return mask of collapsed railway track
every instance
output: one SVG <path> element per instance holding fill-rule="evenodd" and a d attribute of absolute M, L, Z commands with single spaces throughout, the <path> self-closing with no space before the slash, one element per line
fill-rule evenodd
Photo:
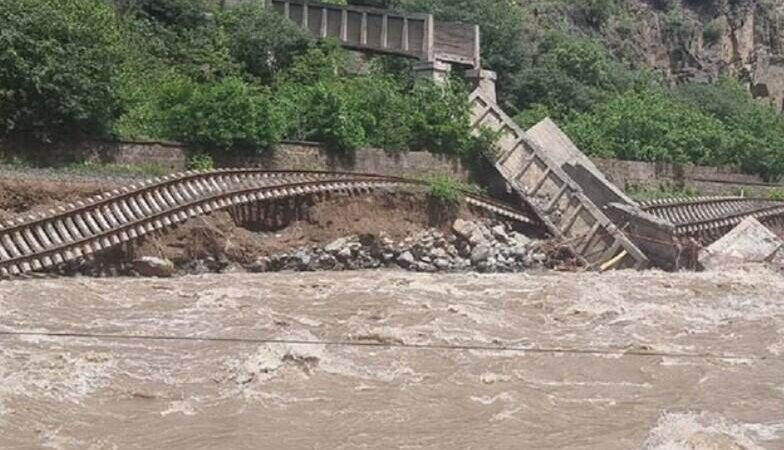
<path fill-rule="evenodd" d="M 225 169 L 205 172 L 186 172 L 159 178 L 132 185 L 35 215 L 29 215 L 0 223 L 0 276 L 9 276 L 54 267 L 67 262 L 90 257 L 99 252 L 174 226 L 192 217 L 226 209 L 249 220 L 259 219 L 264 212 L 256 204 L 305 196 L 344 192 L 359 194 L 381 189 L 426 189 L 429 184 L 425 181 L 371 174 L 343 172 L 297 171 L 269 171 L 257 169 Z M 691 237 L 703 243 L 713 242 L 746 218 L 752 216 L 767 223 L 784 221 L 784 201 L 735 197 L 702 197 L 659 200 L 640 203 L 641 210 L 672 223 L 676 238 Z M 533 211 L 523 211 L 491 198 L 467 191 L 460 191 L 461 198 L 468 204 L 508 219 L 544 230 L 545 226 Z"/>
<path fill-rule="evenodd" d="M 238 206 L 303 196 L 343 192 L 362 193 L 384 188 L 399 189 L 422 189 L 428 187 L 428 182 L 380 175 L 339 172 L 293 171 L 267 171 L 255 169 L 227 169 L 207 172 L 188 172 L 155 179 L 100 195 L 37 215 L 30 215 L 0 224 L 0 275 L 7 276 L 54 267 L 66 262 L 88 257 L 103 250 L 140 238 L 150 233 L 174 226 L 192 217 Z M 525 211 L 521 211 L 491 198 L 471 192 L 460 190 L 460 195 L 467 204 L 515 221 L 539 227 L 538 218 Z"/>
<path fill-rule="evenodd" d="M 781 225 L 784 220 L 784 202 L 776 200 L 767 199 L 736 197 L 698 197 L 696 198 L 680 198 L 657 200 L 641 203 L 640 206 L 644 211 L 667 221 L 673 225 L 676 237 L 687 237 L 694 238 L 704 244 L 717 240 L 731 229 L 747 218 L 753 217 L 769 225 Z"/>
<path fill-rule="evenodd" d="M 698 197 L 694 198 L 680 198 L 657 200 L 640 203 L 641 208 L 649 213 L 670 221 L 674 225 L 685 225 L 732 215 L 748 213 L 770 207 L 784 205 L 781 201 L 765 199 L 737 197 Z"/>

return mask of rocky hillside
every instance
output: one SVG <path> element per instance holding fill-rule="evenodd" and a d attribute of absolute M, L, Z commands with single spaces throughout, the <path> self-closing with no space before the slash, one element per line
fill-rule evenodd
<path fill-rule="evenodd" d="M 781 112 L 784 100 L 784 20 L 784 0 L 684 0 L 680 2 L 672 0 L 634 0 L 610 19 L 601 31 L 618 55 L 630 56 L 636 61 L 661 73 L 673 83 L 714 81 L 724 74 L 746 81 L 755 97 L 766 98 Z"/>

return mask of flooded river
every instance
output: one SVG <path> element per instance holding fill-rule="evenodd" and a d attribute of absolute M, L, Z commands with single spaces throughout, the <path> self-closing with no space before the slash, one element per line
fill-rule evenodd
<path fill-rule="evenodd" d="M 0 449 L 556 449 L 736 450 L 784 449 L 784 277 L 762 267 L 752 267 L 724 273 L 682 274 L 645 273 L 506 275 L 431 275 L 384 272 L 207 275 L 166 280 L 82 278 L 0 282 Z"/>

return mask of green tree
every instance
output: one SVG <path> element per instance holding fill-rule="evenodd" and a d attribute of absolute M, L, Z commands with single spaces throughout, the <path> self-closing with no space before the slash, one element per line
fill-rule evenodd
<path fill-rule="evenodd" d="M 722 163 L 735 165 L 747 172 L 759 174 L 768 179 L 778 179 L 784 172 L 784 118 L 768 105 L 761 104 L 752 98 L 747 88 L 736 80 L 726 78 L 712 84 L 692 84 L 679 87 L 675 92 L 675 97 L 685 104 L 695 106 L 705 113 L 719 119 L 734 137 L 734 145 L 722 158 Z"/>
<path fill-rule="evenodd" d="M 512 81 L 507 97 L 521 112 L 534 107 L 537 111 L 546 110 L 557 120 L 564 120 L 574 114 L 588 111 L 617 93 L 630 88 L 639 83 L 638 76 L 611 60 L 609 54 L 600 46 L 590 41 L 559 33 L 553 33 L 546 36 L 538 46 L 538 54 L 529 66 L 519 72 Z"/>
<path fill-rule="evenodd" d="M 634 90 L 616 96 L 598 107 L 594 111 L 581 114 L 566 126 L 566 131 L 585 152 L 597 156 L 629 160 L 656 161 L 703 164 L 715 164 L 721 162 L 733 145 L 732 136 L 718 119 L 705 114 L 695 108 L 682 104 L 663 91 L 650 89 L 638 91 Z"/>
<path fill-rule="evenodd" d="M 191 28 L 205 25 L 218 10 L 218 3 L 210 0 L 112 0 L 118 11 L 123 15 L 157 22 L 165 26 Z"/>
<path fill-rule="evenodd" d="M 220 24 L 218 18 L 222 14 L 213 0 L 122 0 L 119 8 L 123 13 L 123 39 L 126 44 L 125 52 L 129 54 L 143 55 L 145 66 L 164 65 L 199 81 L 214 81 L 224 77 L 240 75 L 240 65 L 233 59 L 230 47 L 231 37 Z"/>
<path fill-rule="evenodd" d="M 304 53 L 308 49 L 310 41 L 303 30 L 290 21 L 258 2 L 245 4 L 227 11 L 220 16 L 220 23 L 228 35 L 229 47 L 234 58 L 242 64 L 245 72 L 257 78 L 264 83 L 272 82 L 276 73 L 292 64 L 294 58 Z"/>
<path fill-rule="evenodd" d="M 186 77 L 172 77 L 161 89 L 160 95 L 156 100 L 157 119 L 161 122 L 161 132 L 167 138 L 212 148 L 243 148 L 264 149 L 280 138 L 281 119 L 266 90 L 249 84 L 238 78 L 231 77 L 212 83 L 196 83 Z"/>
<path fill-rule="evenodd" d="M 412 138 L 410 144 L 411 149 L 450 154 L 465 155 L 474 149 L 470 128 L 470 107 L 467 100 L 468 94 L 461 84 L 453 81 L 446 89 L 431 82 L 422 82 L 417 84 L 411 97 L 411 102 Z"/>
<path fill-rule="evenodd" d="M 119 111 L 111 82 L 120 58 L 118 50 L 119 35 L 115 12 L 101 0 L 15 0 L 0 2 L 0 134 L 19 133 L 31 133 L 46 139 L 59 132 L 104 134 Z"/>

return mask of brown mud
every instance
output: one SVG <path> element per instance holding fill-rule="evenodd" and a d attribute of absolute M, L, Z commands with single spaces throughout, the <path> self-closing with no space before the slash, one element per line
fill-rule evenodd
<path fill-rule="evenodd" d="M 327 244 L 341 237 L 359 235 L 401 240 L 428 229 L 437 229 L 451 235 L 451 226 L 455 219 L 480 220 L 488 216 L 486 212 L 462 204 L 446 205 L 423 193 L 378 191 L 358 196 L 334 194 L 324 199 L 303 198 L 275 203 L 268 206 L 265 221 L 257 223 L 243 223 L 228 210 L 193 218 L 174 228 L 155 233 L 131 244 L 110 249 L 96 256 L 95 260 L 76 262 L 54 271 L 64 274 L 83 274 L 109 276 L 132 273 L 134 259 L 149 256 L 168 259 L 181 269 L 196 261 L 208 260 L 212 271 L 241 269 L 253 266 L 260 257 L 286 253 L 310 246 Z M 20 215 L 41 212 L 117 188 L 117 180 L 91 180 L 67 181 L 41 178 L 0 178 L 0 219 L 9 219 Z"/>
<path fill-rule="evenodd" d="M 763 267 L 753 266 L 717 273 L 618 272 L 601 274 L 430 275 L 387 271 L 208 275 L 165 280 L 78 278 L 0 282 L 0 448 L 109 449 L 259 449 L 497 449 L 526 448 L 546 450 L 779 450 L 784 444 L 784 278 Z"/>
<path fill-rule="evenodd" d="M 384 235 L 392 239 L 401 239 L 428 228 L 438 228 L 448 233 L 455 218 L 471 220 L 479 218 L 484 214 L 463 205 L 441 209 L 439 214 L 433 214 L 433 208 L 426 194 L 378 192 L 358 197 L 337 195 L 318 202 L 306 201 L 286 202 L 272 207 L 269 222 L 256 224 L 238 224 L 229 212 L 223 211 L 207 216 L 195 218 L 168 232 L 144 240 L 131 250 L 132 254 L 126 257 L 151 256 L 160 256 L 171 260 L 177 264 L 191 259 L 208 257 L 223 258 L 243 264 L 251 263 L 258 257 L 287 252 L 310 245 L 324 244 L 345 236 L 366 234 L 375 236 Z"/>
<path fill-rule="evenodd" d="M 117 187 L 115 183 L 98 181 L 90 182 L 67 182 L 37 179 L 13 178 L 0 178 L 0 220 L 7 220 L 23 214 L 37 213 L 99 194 Z"/>

